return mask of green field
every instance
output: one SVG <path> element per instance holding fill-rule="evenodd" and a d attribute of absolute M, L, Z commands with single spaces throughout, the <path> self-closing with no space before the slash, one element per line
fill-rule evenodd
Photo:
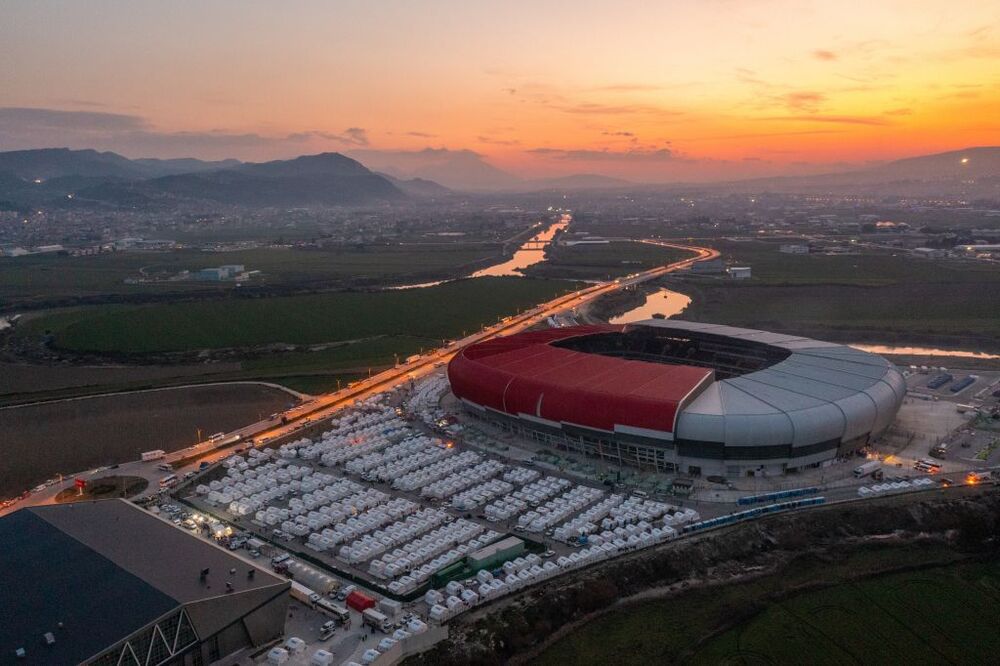
<path fill-rule="evenodd" d="M 546 260 L 527 269 L 525 273 L 530 276 L 541 277 L 587 279 L 609 279 L 649 269 L 677 261 L 692 255 L 688 252 L 656 245 L 627 241 L 618 241 L 605 244 L 564 246 L 558 245 L 549 247 L 546 252 Z"/>
<path fill-rule="evenodd" d="M 721 241 L 715 245 L 729 262 L 751 266 L 754 278 L 744 281 L 704 278 L 676 282 L 676 288 L 694 299 L 682 318 L 756 328 L 780 330 L 853 342 L 911 343 L 959 348 L 994 349 L 1000 334 L 1000 319 L 994 315 L 1000 308 L 1000 270 L 981 263 L 950 261 L 927 261 L 884 253 L 872 253 L 850 256 L 781 255 L 774 243 Z"/>
<path fill-rule="evenodd" d="M 780 243 L 756 241 L 736 241 L 719 240 L 706 243 L 722 253 L 727 262 L 737 265 L 751 265 L 753 275 L 751 283 L 777 285 L 820 284 L 835 285 L 878 286 L 909 283 L 926 284 L 974 284 L 985 283 L 1000 286 L 1000 271 L 995 266 L 981 262 L 933 261 L 914 258 L 902 252 L 866 249 L 859 254 L 826 256 L 817 254 L 803 255 L 781 253 L 778 248 Z"/>
<path fill-rule="evenodd" d="M 136 306 L 98 306 L 51 314 L 30 320 L 19 328 L 17 335 L 37 336 L 51 330 L 56 347 L 74 351 L 136 354 L 220 348 L 260 346 L 275 343 L 310 345 L 400 334 L 426 340 L 427 347 L 472 330 L 576 288 L 572 283 L 516 278 L 493 278 L 458 281 L 430 288 L 379 292 L 344 292 L 282 297 L 246 298 Z"/>
<path fill-rule="evenodd" d="M 464 274 L 466 267 L 490 257 L 499 257 L 499 246 L 487 244 L 436 243 L 417 245 L 380 245 L 341 247 L 324 249 L 266 248 L 227 252 L 207 252 L 196 250 L 181 250 L 165 252 L 125 252 L 76 257 L 44 255 L 0 259 L 0 303 L 15 304 L 106 295 L 154 294 L 178 291 L 192 293 L 234 288 L 233 283 L 165 282 L 130 285 L 123 282 L 141 275 L 165 277 L 183 270 L 195 270 L 227 264 L 242 264 L 248 269 L 262 272 L 248 284 L 255 286 L 309 288 L 353 284 L 397 283 Z"/>
<path fill-rule="evenodd" d="M 695 653 L 690 663 L 795 663 L 807 654 L 811 664 L 879 663 L 933 664 L 948 663 L 995 663 L 1000 647 L 1000 634 L 997 630 L 997 616 L 1000 611 L 1000 563 L 896 574 L 817 591 L 771 605 L 755 619 L 716 638 Z"/>
<path fill-rule="evenodd" d="M 987 564 L 961 564 L 851 581 L 773 601 L 768 598 L 776 590 L 765 582 L 724 586 L 714 590 L 698 590 L 673 599 L 628 606 L 593 621 L 550 646 L 534 664 L 638 664 L 682 662 L 704 664 L 995 663 L 1000 644 L 996 618 L 1000 612 L 1000 561 Z M 712 635 L 736 621 L 736 626 Z"/>

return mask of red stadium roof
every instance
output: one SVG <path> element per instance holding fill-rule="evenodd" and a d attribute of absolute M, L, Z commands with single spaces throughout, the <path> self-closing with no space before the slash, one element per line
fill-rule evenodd
<path fill-rule="evenodd" d="M 448 365 L 448 376 L 454 395 L 474 404 L 514 415 L 527 415 L 559 423 L 567 423 L 608 431 L 625 426 L 672 434 L 678 409 L 712 380 L 713 372 L 706 368 L 621 359 L 552 346 L 551 342 L 589 334 L 622 331 L 624 326 L 603 325 L 561 328 L 522 333 L 470 345 L 458 353 Z"/>

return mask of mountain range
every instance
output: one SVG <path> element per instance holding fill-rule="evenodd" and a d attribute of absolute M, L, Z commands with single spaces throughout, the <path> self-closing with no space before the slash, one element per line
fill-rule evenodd
<path fill-rule="evenodd" d="M 236 160 L 208 161 L 193 159 L 129 159 L 115 153 L 61 148 L 0 152 L 0 208 L 20 210 L 42 205 L 157 208 L 199 203 L 253 206 L 360 205 L 416 199 L 437 199 L 454 196 L 456 191 L 532 192 L 588 190 L 639 190 L 666 189 L 670 185 L 641 184 L 597 174 L 581 174 L 541 180 L 524 180 L 493 167 L 474 152 L 431 149 L 420 151 L 356 151 L 347 156 L 332 152 L 260 163 L 244 163 Z M 698 189 L 743 192 L 806 193 L 848 193 L 876 196 L 950 197 L 968 200 L 985 199 L 1000 200 L 1000 147 L 978 147 L 899 160 L 859 170 L 809 176 L 768 178 L 697 185 Z"/>
<path fill-rule="evenodd" d="M 778 177 L 731 182 L 726 184 L 727 189 L 742 191 L 767 191 L 783 193 L 816 193 L 847 192 L 860 195 L 910 197 L 952 197 L 969 200 L 982 199 L 1000 200 L 1000 146 L 970 148 L 897 160 L 864 169 L 834 173 L 792 177 Z"/>
<path fill-rule="evenodd" d="M 425 184 L 414 183 L 409 194 L 403 191 L 409 184 L 398 186 L 385 177 L 371 171 L 358 162 L 338 153 L 326 153 L 263 163 L 244 163 L 234 160 L 209 162 L 193 159 L 156 160 L 150 159 L 130 160 L 114 153 L 89 150 L 46 149 L 0 153 L 0 200 L 17 206 L 59 203 L 76 206 L 170 206 L 185 202 L 210 202 L 235 205 L 260 206 L 351 205 L 403 199 Z"/>

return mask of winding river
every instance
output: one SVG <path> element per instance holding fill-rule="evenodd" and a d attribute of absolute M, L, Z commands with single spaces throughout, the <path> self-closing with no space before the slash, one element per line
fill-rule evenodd
<path fill-rule="evenodd" d="M 571 220 L 570 215 L 563 215 L 559 220 L 533 236 L 516 251 L 511 259 L 505 262 L 479 270 L 471 274 L 472 278 L 483 277 L 521 276 L 524 269 L 544 261 L 544 246 L 550 242 L 558 231 L 563 230 L 568 226 Z"/>
<path fill-rule="evenodd" d="M 1000 355 L 974 351 L 941 349 L 910 346 L 892 346 L 852 343 L 848 346 L 865 351 L 877 354 L 895 354 L 921 356 L 931 356 L 982 359 L 988 360 L 995 359 L 1000 359 Z"/>
<path fill-rule="evenodd" d="M 476 271 L 465 277 L 521 276 L 524 269 L 545 260 L 543 244 L 550 243 L 558 231 L 567 229 L 572 217 L 566 214 L 534 235 L 519 248 L 509 260 Z M 656 315 L 670 318 L 683 312 L 691 302 L 691 298 L 684 294 L 666 289 L 660 289 L 647 295 L 643 303 L 608 321 L 613 324 L 624 324 L 651 319 Z M 1000 359 L 1000 355 L 977 351 L 941 349 L 912 346 L 900 346 L 848 343 L 851 347 L 878 354 L 889 354 L 994 360 Z M 452 280 L 436 281 L 389 287 L 392 290 L 415 289 L 439 285 Z"/>
<path fill-rule="evenodd" d="M 662 315 L 667 318 L 680 314 L 691 303 L 691 299 L 686 295 L 666 289 L 662 289 L 648 295 L 642 304 L 608 321 L 612 324 L 625 324 L 652 319 L 656 315 Z M 1000 360 L 1000 354 L 963 350 L 942 349 L 914 346 L 899 346 L 853 343 L 848 343 L 850 347 L 877 354 L 924 356 L 947 358 L 962 358 L 986 360 Z"/>
<path fill-rule="evenodd" d="M 465 277 L 472 278 L 484 277 L 523 276 L 522 270 L 545 260 L 544 247 L 551 241 L 557 232 L 566 228 L 571 220 L 571 216 L 567 214 L 562 216 L 560 220 L 550 224 L 541 231 L 534 235 L 516 251 L 511 259 L 476 271 Z M 448 279 L 434 281 L 402 285 L 384 288 L 388 290 L 404 290 L 431 287 L 453 281 L 455 279 Z"/>

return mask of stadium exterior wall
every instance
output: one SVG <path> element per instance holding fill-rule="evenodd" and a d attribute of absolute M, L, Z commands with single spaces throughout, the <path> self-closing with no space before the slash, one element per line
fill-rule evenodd
<path fill-rule="evenodd" d="M 703 382 L 693 375 L 680 375 L 684 387 L 664 401 L 664 409 L 674 408 L 673 425 L 657 429 L 632 426 L 622 414 L 622 395 L 614 395 L 618 419 L 610 428 L 543 418 L 546 375 L 530 377 L 538 407 L 532 415 L 506 406 L 526 403 L 505 397 L 522 378 L 517 374 L 524 365 L 505 365 L 509 351 L 492 354 L 473 345 L 468 356 L 461 352 L 448 366 L 449 379 L 462 376 L 451 388 L 470 414 L 557 449 L 603 458 L 606 462 L 660 471 L 729 476 L 776 475 L 807 467 L 816 467 L 862 448 L 892 425 L 905 393 L 905 382 L 897 369 L 881 357 L 844 346 L 792 336 L 693 322 L 655 320 L 634 326 L 653 330 L 656 335 L 695 340 L 707 348 L 746 341 L 784 352 L 787 357 L 761 369 L 741 375 Z M 532 338 L 543 346 L 557 340 L 621 332 L 623 327 L 579 327 Z M 494 398 L 483 403 L 476 379 L 483 365 L 491 383 Z M 517 349 L 520 356 L 526 355 L 516 334 L 503 344 L 503 350 Z M 641 361 L 620 361 L 629 364 L 666 365 Z M 647 395 L 641 407 L 648 412 L 650 402 Z M 497 381 L 497 373 L 508 372 L 502 381 Z M 675 396 L 687 392 L 682 400 Z"/>

